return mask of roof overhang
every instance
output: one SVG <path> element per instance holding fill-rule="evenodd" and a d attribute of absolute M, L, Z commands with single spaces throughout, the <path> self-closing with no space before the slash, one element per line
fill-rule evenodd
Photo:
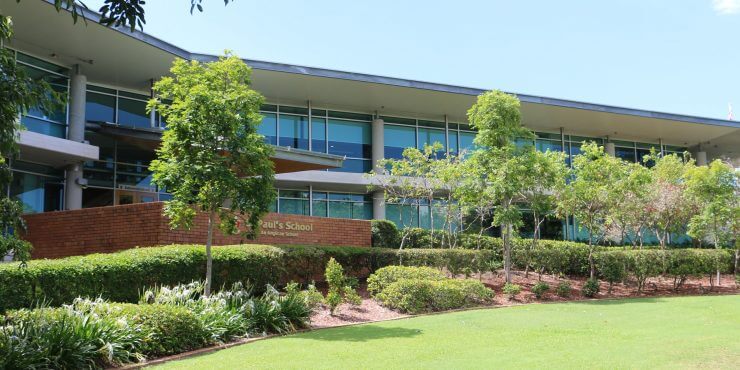
<path fill-rule="evenodd" d="M 89 160 L 97 160 L 99 157 L 99 148 L 96 146 L 55 137 L 25 130 L 20 132 L 20 136 L 18 142 L 20 149 L 19 159 L 24 161 L 44 163 L 54 167 L 61 167 Z"/>
<path fill-rule="evenodd" d="M 303 171 L 337 168 L 342 167 L 344 158 L 340 156 L 295 149 L 288 147 L 273 146 L 274 152 L 271 159 L 275 165 L 274 169 L 276 174 Z M 137 146 L 145 149 L 154 150 L 160 146 L 163 130 L 159 129 L 151 129 L 131 128 L 108 123 L 98 123 L 88 122 L 86 126 L 87 129 Z"/>
<path fill-rule="evenodd" d="M 11 45 L 49 57 L 67 65 L 80 64 L 89 81 L 147 92 L 151 81 L 167 74 L 174 58 L 194 59 L 203 61 L 214 60 L 215 56 L 193 53 L 139 31 L 132 32 L 127 28 L 107 28 L 97 23 L 99 15 L 86 10 L 87 26 L 81 22 L 75 25 L 67 14 L 58 14 L 52 5 L 41 1 L 16 3 L 12 0 L 0 0 L 6 13 L 13 16 L 16 36 Z M 308 100 L 315 107 L 442 120 L 446 118 L 453 122 L 464 122 L 468 109 L 483 89 L 465 87 L 262 61 L 245 60 L 253 69 L 254 88 L 264 94 L 270 102 L 305 105 Z M 717 153 L 732 157 L 740 157 L 740 122 L 611 106 L 521 94 L 517 94 L 522 103 L 523 125 L 535 130 L 557 132 L 562 128 L 568 134 L 628 140 L 662 142 L 670 145 L 711 147 Z"/>

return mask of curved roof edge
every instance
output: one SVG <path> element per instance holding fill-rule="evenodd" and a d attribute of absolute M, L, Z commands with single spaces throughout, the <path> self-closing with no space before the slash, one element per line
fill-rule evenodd
<path fill-rule="evenodd" d="M 257 60 L 243 59 L 252 68 L 269 71 L 304 75 L 394 86 L 399 87 L 426 90 L 447 93 L 477 96 L 487 89 L 483 89 L 429 82 L 352 72 L 343 71 Z M 728 120 L 689 115 L 653 111 L 555 98 L 508 92 L 517 96 L 523 103 L 540 104 L 623 115 L 629 115 L 643 117 L 710 125 L 740 128 L 740 122 Z M 132 31 L 127 27 L 109 27 L 114 30 L 181 58 L 193 60 L 210 61 L 217 59 L 215 55 L 191 52 L 139 30 Z M 80 8 L 82 16 L 88 21 L 99 24 L 100 14 L 87 8 Z M 47 3 L 53 6 L 53 0 L 46 0 Z"/>

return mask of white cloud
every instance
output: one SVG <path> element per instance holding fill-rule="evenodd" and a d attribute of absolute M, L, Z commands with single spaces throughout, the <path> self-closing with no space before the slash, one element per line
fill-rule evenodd
<path fill-rule="evenodd" d="M 712 0 L 712 5 L 715 11 L 719 14 L 723 15 L 736 14 L 740 12 L 740 0 Z"/>

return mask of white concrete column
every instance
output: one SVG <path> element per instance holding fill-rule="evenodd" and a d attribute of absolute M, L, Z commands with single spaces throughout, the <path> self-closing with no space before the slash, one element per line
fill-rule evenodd
<path fill-rule="evenodd" d="M 384 158 L 384 120 L 377 118 L 372 121 L 372 167 L 375 171 L 378 162 Z"/>
<path fill-rule="evenodd" d="M 374 192 L 373 193 L 373 219 L 380 219 L 378 220 L 386 219 L 386 204 L 384 196 L 384 190 L 379 190 Z"/>
<path fill-rule="evenodd" d="M 64 209 L 69 210 L 74 210 L 82 208 L 82 188 L 79 183 L 85 183 L 83 176 L 82 164 L 72 164 L 67 167 L 65 174 L 65 188 Z"/>
<path fill-rule="evenodd" d="M 707 153 L 704 151 L 700 151 L 696 153 L 696 165 L 701 166 L 706 166 L 707 164 Z"/>
<path fill-rule="evenodd" d="M 615 156 L 615 147 L 614 143 L 609 142 L 604 145 L 604 147 L 605 153 L 613 157 Z"/>
<path fill-rule="evenodd" d="M 85 120 L 86 90 L 86 76 L 80 73 L 79 65 L 77 65 L 74 72 L 71 77 L 70 81 L 69 100 L 69 116 L 68 135 L 67 139 L 78 142 L 84 142 Z"/>
<path fill-rule="evenodd" d="M 85 126 L 86 84 L 87 80 L 85 75 L 81 74 L 80 66 L 76 65 L 70 80 L 69 101 L 69 113 L 68 132 L 67 139 L 71 141 L 80 142 L 84 142 Z M 82 206 L 82 189 L 79 184 L 84 182 L 82 168 L 82 163 L 68 165 L 66 171 L 64 208 L 68 210 L 80 209 Z"/>

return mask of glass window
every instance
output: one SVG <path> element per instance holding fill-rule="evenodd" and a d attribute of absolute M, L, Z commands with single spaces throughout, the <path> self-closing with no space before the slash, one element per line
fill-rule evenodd
<path fill-rule="evenodd" d="M 277 145 L 277 118 L 276 114 L 268 113 L 263 113 L 263 118 L 261 123 L 258 128 L 258 133 L 264 136 L 265 140 L 268 144 Z"/>
<path fill-rule="evenodd" d="M 425 145 L 432 145 L 438 143 L 442 145 L 443 149 L 438 154 L 446 152 L 446 148 L 445 131 L 436 129 L 424 128 L 418 128 L 418 138 L 417 145 L 418 149 L 423 150 Z"/>
<path fill-rule="evenodd" d="M 404 150 L 409 147 L 416 147 L 416 129 L 413 127 L 389 125 L 384 125 L 384 158 L 391 158 L 400 159 Z"/>
<path fill-rule="evenodd" d="M 460 135 L 460 150 L 464 150 L 469 152 L 475 150 L 475 146 L 473 142 L 475 138 L 476 134 L 477 133 L 471 132 L 469 132 L 461 131 L 459 135 Z"/>
<path fill-rule="evenodd" d="M 339 155 L 356 158 L 371 158 L 371 125 L 367 123 L 346 121 L 334 119 L 329 119 L 328 123 L 329 136 L 328 134 L 329 144 L 329 153 Z"/>
<path fill-rule="evenodd" d="M 282 114 L 280 115 L 279 130 L 280 137 L 279 142 L 279 146 L 287 146 L 299 149 L 308 150 L 308 122 L 307 117 Z"/>
<path fill-rule="evenodd" d="M 66 125 L 58 123 L 52 122 L 37 118 L 29 116 L 21 116 L 21 122 L 24 127 L 30 131 L 46 135 L 62 138 L 66 138 Z"/>
<path fill-rule="evenodd" d="M 281 190 L 279 192 L 279 213 L 303 215 L 310 215 L 309 202 L 309 195 L 307 191 L 293 190 Z"/>
<path fill-rule="evenodd" d="M 458 133 L 459 132 L 450 130 L 448 133 L 449 146 L 448 151 L 453 155 L 458 155 L 459 153 L 458 137 Z"/>
<path fill-rule="evenodd" d="M 87 91 L 86 97 L 86 105 L 85 109 L 86 121 L 97 122 L 107 122 L 114 123 L 115 119 L 116 97 Z"/>
<path fill-rule="evenodd" d="M 386 218 L 390 221 L 394 222 L 399 228 L 408 227 L 418 227 L 419 224 L 418 219 L 418 207 L 410 204 L 387 204 L 386 209 Z"/>
<path fill-rule="evenodd" d="M 311 150 L 313 151 L 325 153 L 327 151 L 326 144 L 326 119 L 322 118 L 312 118 L 311 125 L 312 144 Z"/>
<path fill-rule="evenodd" d="M 554 152 L 558 152 L 562 151 L 562 143 L 559 141 L 548 140 L 536 139 L 536 150 L 543 152 L 550 151 Z"/>
<path fill-rule="evenodd" d="M 635 163 L 636 162 L 635 157 L 635 149 L 633 148 L 615 147 L 615 156 L 629 162 Z"/>
<path fill-rule="evenodd" d="M 12 181 L 10 184 L 10 196 L 16 198 L 21 202 L 24 213 L 35 213 L 58 210 L 62 209 L 63 189 L 63 180 L 60 173 L 56 176 L 49 176 L 38 174 L 18 171 L 19 169 L 25 171 L 24 163 L 16 161 L 13 164 L 14 171 Z M 43 172 L 51 173 L 60 172 L 49 168 Z M 30 165 L 38 167 L 39 165 Z"/>
<path fill-rule="evenodd" d="M 119 98 L 118 103 L 118 125 L 137 127 L 140 128 L 151 128 L 149 115 L 146 111 L 146 101 L 142 101 L 123 98 Z"/>
<path fill-rule="evenodd" d="M 372 161 L 363 159 L 344 159 L 342 168 L 332 168 L 328 171 L 339 172 L 365 173 L 366 173 L 372 170 Z"/>

